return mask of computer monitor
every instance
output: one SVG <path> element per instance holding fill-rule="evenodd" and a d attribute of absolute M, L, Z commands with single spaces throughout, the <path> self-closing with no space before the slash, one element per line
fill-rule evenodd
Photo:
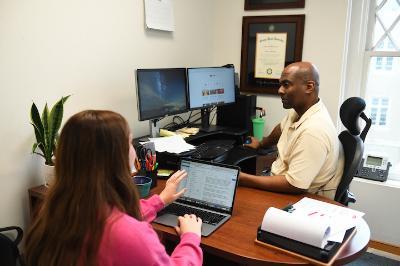
<path fill-rule="evenodd" d="M 202 129 L 206 130 L 209 125 L 209 113 L 211 107 L 232 104 L 236 101 L 235 79 L 234 68 L 231 64 L 223 67 L 212 67 L 192 68 L 188 68 L 187 72 L 188 86 L 189 110 L 202 109 Z"/>
<path fill-rule="evenodd" d="M 186 68 L 165 68 L 163 69 L 137 69 L 136 73 L 137 81 L 137 99 L 138 105 L 139 121 L 152 120 L 188 111 L 186 83 Z"/>

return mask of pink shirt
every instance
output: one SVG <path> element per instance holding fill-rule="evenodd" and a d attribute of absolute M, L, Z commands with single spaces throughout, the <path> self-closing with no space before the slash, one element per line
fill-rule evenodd
<path fill-rule="evenodd" d="M 113 265 L 138 265 L 142 266 L 151 265 L 202 265 L 202 251 L 200 247 L 200 237 L 193 233 L 186 233 L 181 236 L 180 242 L 175 249 L 171 256 L 167 254 L 156 233 L 149 222 L 155 219 L 157 211 L 161 210 L 165 206 L 157 194 L 148 199 L 140 201 L 140 206 L 143 218 L 143 221 L 139 221 L 115 208 L 107 219 L 99 249 L 99 265 L 106 266 Z"/>

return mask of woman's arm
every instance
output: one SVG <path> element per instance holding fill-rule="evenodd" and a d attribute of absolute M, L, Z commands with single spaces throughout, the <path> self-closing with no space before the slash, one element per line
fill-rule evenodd
<path fill-rule="evenodd" d="M 186 189 L 182 189 L 181 191 L 177 192 L 180 183 L 183 179 L 187 177 L 187 172 L 183 170 L 179 170 L 171 176 L 167 181 L 164 189 L 159 196 L 155 195 L 146 200 L 140 200 L 140 207 L 143 219 L 148 222 L 152 221 L 156 218 L 157 212 L 161 210 L 165 206 L 173 202 L 174 201 L 186 192 Z"/>

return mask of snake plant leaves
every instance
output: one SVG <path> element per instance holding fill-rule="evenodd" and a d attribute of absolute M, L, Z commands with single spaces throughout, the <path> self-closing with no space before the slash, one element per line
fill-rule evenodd
<path fill-rule="evenodd" d="M 44 144 L 44 131 L 42 122 L 37 108 L 34 102 L 31 107 L 31 114 L 30 112 L 31 118 L 31 123 L 34 129 L 35 136 L 37 141 L 33 147 L 32 148 L 32 152 L 35 152 L 37 147 L 39 147 L 43 154 L 45 153 Z"/>
<path fill-rule="evenodd" d="M 70 96 L 66 96 L 61 98 L 51 109 L 50 112 L 47 104 L 47 102 L 40 117 L 39 112 L 35 104 L 33 102 L 31 109 L 31 123 L 34 129 L 36 140 L 32 147 L 32 152 L 40 155 L 45 158 L 45 164 L 49 165 L 53 165 L 52 159 L 55 151 L 58 134 L 59 128 L 60 130 L 63 114 L 63 105 Z M 42 153 L 37 153 L 36 150 L 38 146 Z"/>

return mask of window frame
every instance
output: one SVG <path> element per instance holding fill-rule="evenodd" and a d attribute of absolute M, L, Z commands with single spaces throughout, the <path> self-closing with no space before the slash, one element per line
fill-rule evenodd
<path fill-rule="evenodd" d="M 346 41 L 344 59 L 345 68 L 344 69 L 345 74 L 344 83 L 342 86 L 341 97 L 342 101 L 350 97 L 355 96 L 365 97 L 365 96 L 370 59 L 374 57 L 400 57 L 400 51 L 372 51 L 372 36 L 371 32 L 374 26 L 375 20 L 369 18 L 375 16 L 375 0 L 350 0 L 349 2 L 348 15 L 347 13 L 348 22 L 346 26 Z M 384 61 L 381 67 L 385 67 Z"/>
<path fill-rule="evenodd" d="M 375 0 L 349 0 L 347 19 L 344 56 L 344 60 L 343 73 L 344 77 L 341 85 L 341 102 L 350 97 L 357 96 L 364 98 L 366 97 L 370 66 L 371 61 L 375 57 L 400 57 L 400 51 L 373 51 L 372 42 L 375 20 Z M 386 115 L 386 126 L 382 127 L 376 127 L 375 131 L 385 131 L 390 123 L 390 113 Z M 337 121 L 339 132 L 345 129 L 338 119 Z M 388 180 L 399 180 L 399 177 L 393 176 L 389 173 Z M 389 36 L 383 35 L 376 44 L 377 45 Z M 382 60 L 382 69 L 384 72 L 386 65 L 386 59 Z M 374 141 L 370 141 L 371 145 L 380 145 Z M 379 123 L 380 110 L 378 110 L 377 122 Z M 394 58 L 392 68 L 394 67 Z M 364 126 L 363 120 L 361 126 Z M 400 144 L 396 142 L 395 145 Z M 382 145 L 386 145 L 384 142 Z"/>

